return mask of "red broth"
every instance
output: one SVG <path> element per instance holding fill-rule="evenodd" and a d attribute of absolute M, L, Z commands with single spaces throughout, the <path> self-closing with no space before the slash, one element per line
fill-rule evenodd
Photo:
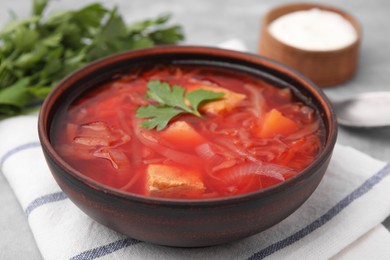
<path fill-rule="evenodd" d="M 324 127 L 317 111 L 310 105 L 298 99 L 290 89 L 274 87 L 260 79 L 243 72 L 232 72 L 227 69 L 212 67 L 198 67 L 186 65 L 167 65 L 133 71 L 84 94 L 69 106 L 68 110 L 60 115 L 53 130 L 54 146 L 67 163 L 83 174 L 101 183 L 127 192 L 148 196 L 193 199 L 233 196 L 263 189 L 284 181 L 298 174 L 314 160 L 323 147 Z M 202 119 L 185 113 L 175 117 L 163 131 L 148 130 L 139 126 L 143 119 L 135 118 L 135 109 L 152 102 L 145 98 L 148 80 L 159 80 L 184 87 L 189 91 L 200 88 L 226 93 L 220 100 L 207 103 L 201 107 Z"/>

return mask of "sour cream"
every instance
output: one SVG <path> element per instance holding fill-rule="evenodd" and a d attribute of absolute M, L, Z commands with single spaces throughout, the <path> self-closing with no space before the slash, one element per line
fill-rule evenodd
<path fill-rule="evenodd" d="M 271 22 L 268 29 L 272 36 L 284 43 L 294 47 L 306 50 L 319 51 L 326 51 L 340 49 L 350 45 L 357 40 L 357 33 L 352 24 L 338 13 L 317 9 L 311 9 L 309 10 L 297 11 L 282 16 Z"/>

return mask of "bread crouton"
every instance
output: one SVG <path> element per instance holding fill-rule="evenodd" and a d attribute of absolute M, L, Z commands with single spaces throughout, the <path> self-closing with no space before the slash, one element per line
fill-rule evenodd
<path fill-rule="evenodd" d="M 146 186 L 147 193 L 151 196 L 166 197 L 185 198 L 196 197 L 203 193 L 205 189 L 205 187 L 201 179 L 200 172 L 179 167 L 170 165 L 160 164 L 151 164 L 147 166 L 147 177 Z"/>

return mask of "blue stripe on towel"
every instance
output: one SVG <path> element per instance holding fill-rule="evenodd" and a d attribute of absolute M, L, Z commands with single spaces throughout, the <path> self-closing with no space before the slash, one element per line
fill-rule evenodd
<path fill-rule="evenodd" d="M 26 213 L 27 217 L 31 214 L 32 211 L 41 206 L 46 204 L 59 201 L 64 200 L 68 198 L 66 194 L 65 193 L 61 191 L 62 192 L 58 192 L 45 195 L 38 198 L 33 201 L 29 204 L 25 210 L 25 215 Z"/>
<path fill-rule="evenodd" d="M 254 254 L 247 259 L 254 260 L 263 259 L 268 256 L 296 242 L 305 237 L 328 222 L 329 221 L 349 205 L 355 200 L 359 198 L 370 190 L 388 175 L 390 174 L 390 164 L 388 164 L 377 173 L 368 179 L 360 186 L 334 206 L 330 210 L 307 226 L 296 232 L 290 236 L 271 245 L 261 250 Z"/>
<path fill-rule="evenodd" d="M 0 168 L 2 168 L 6 160 L 12 156 L 22 151 L 32 148 L 40 147 L 41 146 L 39 142 L 31 142 L 29 143 L 23 144 L 16 147 L 12 149 L 5 153 L 1 159 L 0 160 Z"/>
<path fill-rule="evenodd" d="M 141 241 L 130 238 L 126 238 L 126 239 L 119 240 L 90 250 L 84 252 L 71 258 L 71 260 L 90 260 L 98 258 L 109 254 L 123 248 L 140 243 L 140 242 Z"/>
<path fill-rule="evenodd" d="M 48 203 L 59 201 L 63 200 L 67 198 L 66 194 L 62 192 L 55 192 L 57 193 L 48 194 L 38 198 L 33 201 L 29 204 L 25 210 L 25 213 L 28 217 L 32 211 L 39 207 Z M 19 152 L 27 150 L 32 148 L 36 148 L 41 146 L 39 142 L 29 142 L 31 143 L 26 143 L 15 147 L 4 154 L 4 155 L 0 160 L 0 168 L 3 168 L 2 167 L 6 161 L 8 159 L 14 155 L 19 153 Z"/>
<path fill-rule="evenodd" d="M 305 237 L 331 220 L 354 201 L 359 198 L 373 188 L 377 184 L 390 174 L 390 164 L 388 164 L 374 175 L 368 179 L 360 186 L 340 201 L 327 212 L 310 224 L 286 238 L 279 241 L 257 252 L 247 259 L 262 259 L 296 242 Z M 71 258 L 71 260 L 79 260 L 83 259 L 90 260 L 107 255 L 126 247 L 140 243 L 140 241 L 131 238 L 127 238 L 85 251 Z M 67 199 L 66 193 L 61 192 L 56 192 L 37 198 L 28 205 L 25 211 L 26 215 L 30 215 L 32 211 L 39 207 L 48 203 L 59 201 Z M 18 153 L 21 151 L 41 146 L 39 142 L 30 142 L 16 147 L 7 152 L 0 160 L 0 167 L 1 169 L 7 159 L 13 155 Z"/>
<path fill-rule="evenodd" d="M 298 231 L 290 236 L 271 245 L 254 254 L 247 259 L 262 259 L 294 243 L 308 235 L 329 221 L 354 201 L 366 193 L 387 176 L 390 174 L 390 164 L 388 164 L 374 175 L 368 179 L 360 186 L 338 203 L 322 216 L 304 228 Z M 86 251 L 76 256 L 71 258 L 71 260 L 89 259 L 94 259 L 109 254 L 126 247 L 139 243 L 140 241 L 128 238 L 131 240 L 126 239 L 117 241 L 109 244 Z"/>
<path fill-rule="evenodd" d="M 116 251 L 123 248 L 139 243 L 141 241 L 129 238 L 119 240 L 106 245 L 101 246 L 84 252 L 71 258 L 73 260 L 77 260 L 86 259 L 90 260 L 98 258 Z M 26 208 L 25 213 L 28 216 L 37 208 L 46 204 L 50 203 L 64 200 L 68 198 L 65 193 L 61 191 L 45 195 L 38 198 L 32 201 Z M 6 152 L 2 158 L 0 158 L 0 170 L 7 159 L 20 152 L 29 149 L 33 148 L 40 147 L 40 142 L 31 142 L 24 144 L 20 145 Z"/>

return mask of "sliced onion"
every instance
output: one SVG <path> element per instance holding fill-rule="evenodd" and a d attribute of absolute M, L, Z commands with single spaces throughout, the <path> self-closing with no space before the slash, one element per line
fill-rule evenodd
<path fill-rule="evenodd" d="M 97 122 L 93 122 L 86 124 L 82 125 L 81 128 L 84 129 L 89 129 L 95 132 L 99 132 L 108 131 L 108 127 L 106 123 L 101 121 L 95 121 Z"/>
<path fill-rule="evenodd" d="M 111 148 L 103 148 L 96 150 L 93 154 L 95 157 L 102 158 L 109 160 L 114 168 L 117 169 L 122 169 L 128 167 L 130 163 L 129 162 L 127 156 L 121 151 L 117 149 Z"/>
<path fill-rule="evenodd" d="M 207 168 L 209 168 L 209 171 L 214 172 L 222 169 L 229 168 L 233 166 L 237 163 L 236 159 L 234 158 L 229 154 L 223 151 L 222 148 L 217 146 L 218 145 L 208 143 L 204 143 L 196 147 L 195 150 L 199 157 L 205 160 L 207 165 Z"/>
<path fill-rule="evenodd" d="M 238 135 L 240 140 L 243 144 L 245 147 L 249 147 L 253 145 L 254 141 L 252 137 L 251 139 L 249 132 L 248 134 L 248 131 L 239 131 Z"/>
<path fill-rule="evenodd" d="M 232 167 L 237 164 L 237 160 L 233 159 L 231 159 L 229 160 L 223 161 L 223 162 L 215 166 L 211 169 L 214 172 L 216 172 L 220 170 L 226 169 Z"/>
<path fill-rule="evenodd" d="M 267 176 L 270 177 L 281 180 L 285 180 L 284 176 L 289 173 L 296 173 L 296 171 L 288 167 L 275 164 L 267 163 L 266 163 L 262 165 L 262 171 L 261 175 Z"/>
<path fill-rule="evenodd" d="M 227 139 L 216 139 L 215 141 L 220 145 L 226 148 L 231 152 L 233 153 L 238 157 L 242 157 L 242 158 L 253 162 L 257 162 L 258 160 L 257 158 L 252 155 L 247 151 L 237 146 L 229 140 Z"/>
<path fill-rule="evenodd" d="M 282 181 L 286 180 L 283 175 L 295 170 L 290 169 L 290 168 L 273 164 L 263 163 L 257 162 L 259 163 L 254 163 L 248 162 L 250 163 L 244 163 L 227 170 L 223 173 L 228 182 L 232 182 L 236 180 L 245 176 L 253 174 L 270 177 Z"/>
<path fill-rule="evenodd" d="M 289 146 L 283 142 L 277 137 L 275 137 L 271 139 L 263 139 L 258 142 L 257 141 L 250 147 L 248 149 L 256 158 L 260 158 L 263 161 L 270 161 L 281 155 L 283 153 L 288 149 L 289 149 Z"/>
<path fill-rule="evenodd" d="M 319 122 L 317 121 L 314 122 L 304 127 L 298 131 L 292 134 L 287 137 L 287 140 L 297 140 L 312 134 L 316 132 L 319 128 Z"/>
<path fill-rule="evenodd" d="M 203 143 L 205 144 L 198 145 L 195 149 L 196 153 L 202 158 L 208 160 L 209 160 L 215 156 L 216 155 L 211 146 L 209 143 Z"/>
<path fill-rule="evenodd" d="M 254 154 L 258 157 L 262 159 L 262 161 L 271 161 L 277 157 L 278 153 L 275 152 L 267 149 L 268 148 L 261 148 L 263 149 L 258 149 L 254 150 Z"/>
<path fill-rule="evenodd" d="M 264 112 L 264 108 L 265 104 L 266 104 L 265 99 L 262 93 L 262 89 L 260 89 L 250 84 L 245 84 L 244 87 L 250 94 L 253 109 L 251 109 L 251 111 L 256 118 L 259 118 L 263 116 Z"/>
<path fill-rule="evenodd" d="M 131 117 L 126 117 L 126 113 L 122 110 L 121 109 L 117 110 L 117 121 L 120 128 L 130 137 L 132 136 L 132 131 L 131 126 L 129 123 L 131 119 Z"/>
<path fill-rule="evenodd" d="M 130 141 L 130 135 L 126 134 L 120 129 L 113 129 L 108 126 L 105 122 L 98 121 L 82 125 L 79 129 L 77 134 L 73 139 L 76 144 L 86 145 L 87 146 L 91 146 L 116 147 Z"/>
<path fill-rule="evenodd" d="M 79 144 L 87 146 L 109 146 L 111 141 L 109 136 L 99 136 L 95 137 L 91 136 L 79 136 L 74 138 L 74 142 L 77 144 Z"/>

